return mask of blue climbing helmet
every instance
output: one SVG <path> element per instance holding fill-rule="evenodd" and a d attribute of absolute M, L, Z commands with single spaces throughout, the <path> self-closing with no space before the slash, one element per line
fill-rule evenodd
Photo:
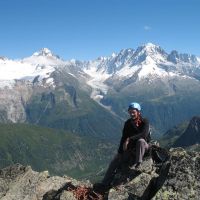
<path fill-rule="evenodd" d="M 133 103 L 130 103 L 128 107 L 128 111 L 132 109 L 138 109 L 136 110 L 141 111 L 141 107 L 139 103 L 135 102 L 131 102 Z"/>

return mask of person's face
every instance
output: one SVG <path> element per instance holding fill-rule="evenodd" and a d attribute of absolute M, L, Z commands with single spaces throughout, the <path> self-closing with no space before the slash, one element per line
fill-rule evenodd
<path fill-rule="evenodd" d="M 130 117 L 134 120 L 138 118 L 139 116 L 139 112 L 135 109 L 131 109 L 127 112 L 129 112 Z"/>

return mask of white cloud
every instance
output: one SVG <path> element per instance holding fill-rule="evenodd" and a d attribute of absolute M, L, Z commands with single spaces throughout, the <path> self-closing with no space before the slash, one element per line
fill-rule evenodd
<path fill-rule="evenodd" d="M 150 26 L 146 25 L 143 27 L 145 31 L 148 31 L 152 29 Z"/>

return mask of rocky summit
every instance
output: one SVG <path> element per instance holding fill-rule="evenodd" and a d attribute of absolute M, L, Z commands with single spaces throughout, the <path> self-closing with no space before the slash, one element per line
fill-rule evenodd
<path fill-rule="evenodd" d="M 48 171 L 38 172 L 32 170 L 30 166 L 23 166 L 19 164 L 16 164 L 0 170 L 0 199 L 5 200 L 74 200 L 78 199 L 89 200 L 101 200 L 105 199 L 110 200 L 134 200 L 138 199 L 143 200 L 147 200 L 151 199 L 156 200 L 160 199 L 164 200 L 173 199 L 191 199 L 195 200 L 199 199 L 200 193 L 200 153 L 196 152 L 187 152 L 181 148 L 174 148 L 169 151 L 170 155 L 169 159 L 164 162 L 159 164 L 154 162 L 150 157 L 145 158 L 140 170 L 128 170 L 122 169 L 116 174 L 111 188 L 110 188 L 102 194 L 98 194 L 92 189 L 93 185 L 88 181 L 78 181 L 66 176 L 61 177 L 57 176 L 50 176 Z"/>

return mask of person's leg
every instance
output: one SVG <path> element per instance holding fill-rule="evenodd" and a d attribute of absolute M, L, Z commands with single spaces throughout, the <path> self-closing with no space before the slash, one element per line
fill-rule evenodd
<path fill-rule="evenodd" d="M 110 185 L 110 184 L 112 181 L 116 172 L 116 169 L 121 165 L 122 159 L 123 156 L 118 154 L 117 154 L 111 162 L 108 168 L 102 181 L 103 184 L 106 185 Z"/>
<path fill-rule="evenodd" d="M 138 163 L 142 163 L 143 157 L 144 155 L 146 150 L 148 150 L 149 145 L 147 143 L 144 139 L 139 139 L 136 144 L 136 158 L 135 162 L 136 164 Z"/>

